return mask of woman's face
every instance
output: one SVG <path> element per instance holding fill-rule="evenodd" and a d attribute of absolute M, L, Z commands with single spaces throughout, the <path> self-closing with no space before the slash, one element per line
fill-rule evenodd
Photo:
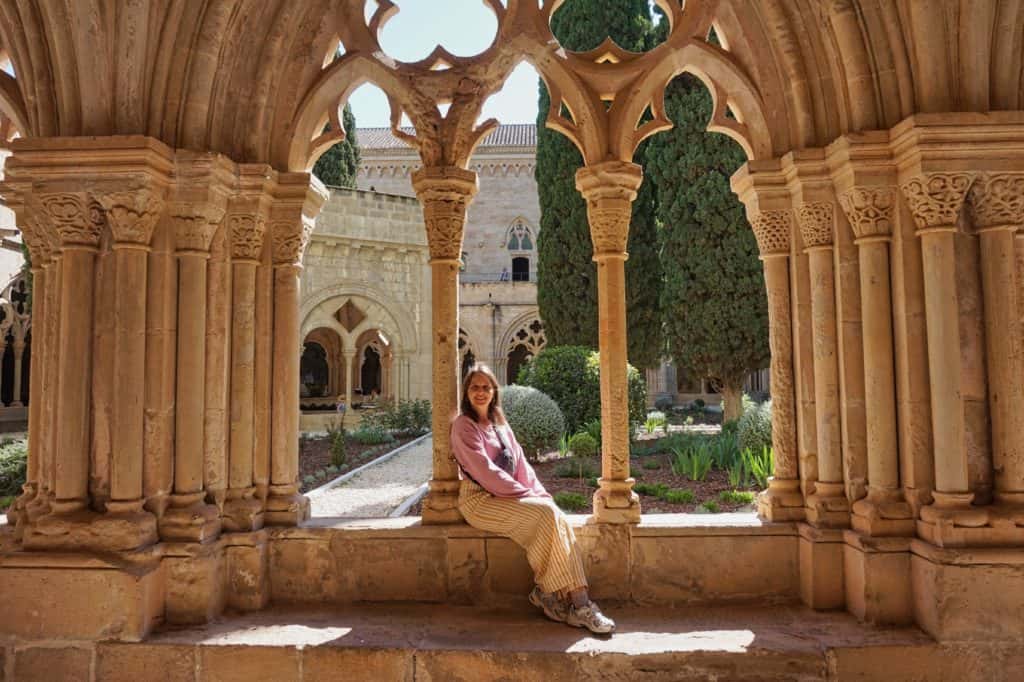
<path fill-rule="evenodd" d="M 471 404 L 479 415 L 486 416 L 488 409 L 493 398 L 495 389 L 490 380 L 485 375 L 477 373 L 472 376 L 468 385 L 467 390 Z"/>

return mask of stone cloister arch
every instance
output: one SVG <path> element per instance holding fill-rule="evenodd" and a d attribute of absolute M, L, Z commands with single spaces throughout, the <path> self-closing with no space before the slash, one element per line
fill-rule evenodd
<path fill-rule="evenodd" d="M 508 324 L 502 334 L 501 339 L 497 347 L 505 355 L 496 370 L 508 385 L 514 383 L 515 375 L 510 363 L 513 357 L 517 358 L 519 368 L 527 360 L 537 355 L 546 345 L 546 337 L 537 309 L 520 314 Z"/>
<path fill-rule="evenodd" d="M 465 213 L 477 187 L 468 156 L 495 123 L 476 124 L 484 101 L 521 60 L 533 64 L 553 95 L 547 123 L 577 144 L 586 164 L 575 180 L 587 204 L 599 275 L 604 462 L 590 539 L 597 581 L 641 595 L 646 568 L 631 548 L 649 540 L 629 474 L 623 274 L 630 207 L 643 173 L 630 159 L 640 140 L 668 127 L 661 100 L 664 85 L 682 71 L 701 77 L 716 100 L 711 127 L 739 139 L 751 161 L 732 178 L 761 246 L 770 309 L 775 475 L 758 504 L 766 535 L 788 536 L 799 596 L 814 608 L 846 608 L 870 623 L 917 623 L 938 639 L 1001 641 L 1022 635 L 1019 565 L 1024 545 L 1024 398 L 1020 349 L 1024 290 L 1024 144 L 1020 2 L 980 0 L 962 13 L 956 1 L 658 0 L 672 26 L 666 42 L 639 56 L 609 43 L 579 55 L 560 48 L 548 26 L 561 1 L 487 0 L 499 22 L 494 44 L 475 58 L 454 57 L 441 48 L 415 65 L 393 61 L 375 38 L 395 6 L 382 0 L 367 23 L 361 0 L 94 3 L 0 3 L 0 42 L 14 69 L 0 74 L 0 106 L 7 131 L 16 129 L 2 191 L 31 252 L 35 289 L 29 479 L 14 511 L 19 580 L 71 590 L 94 577 L 101 554 L 106 583 L 136 596 L 68 626 L 83 640 L 103 636 L 116 621 L 124 638 L 143 638 L 160 616 L 172 622 L 213 618 L 226 600 L 245 610 L 267 604 L 266 575 L 299 562 L 285 548 L 315 540 L 264 527 L 299 525 L 309 506 L 296 487 L 300 305 L 297 273 L 324 191 L 305 171 L 340 132 L 320 133 L 353 88 L 371 80 L 391 97 L 394 124 L 408 114 L 416 135 L 394 131 L 418 150 L 423 167 L 413 175 L 429 238 L 433 297 L 434 474 L 422 514 L 426 525 L 457 521 L 457 475 L 449 458 L 446 421 L 457 399 L 457 270 Z M 7 601 L 32 633 L 55 631 L 52 617 L 16 595 Z M 955 583 L 972 599 L 947 600 L 943 591 Z M 727 50 L 704 40 L 713 24 Z M 347 51 L 325 65 L 338 37 Z M 654 118 L 637 128 L 648 106 Z"/>

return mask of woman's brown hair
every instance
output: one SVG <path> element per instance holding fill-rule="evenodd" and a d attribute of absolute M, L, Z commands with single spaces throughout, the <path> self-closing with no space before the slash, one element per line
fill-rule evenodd
<path fill-rule="evenodd" d="M 469 386 L 474 376 L 481 375 L 487 378 L 493 387 L 493 391 L 491 401 L 488 407 L 488 419 L 495 424 L 507 424 L 501 405 L 500 394 L 498 382 L 493 372 L 486 364 L 476 363 L 467 371 L 462 383 L 461 392 L 460 413 L 478 422 L 478 415 L 469 398 Z"/>

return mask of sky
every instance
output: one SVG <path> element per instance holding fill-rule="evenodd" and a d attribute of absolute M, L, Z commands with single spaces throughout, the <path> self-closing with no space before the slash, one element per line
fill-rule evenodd
<path fill-rule="evenodd" d="M 400 11 L 386 23 L 381 38 L 381 45 L 387 54 L 402 61 L 415 61 L 428 57 L 438 42 L 456 56 L 472 56 L 485 50 L 493 41 L 497 28 L 496 18 L 481 0 L 394 0 Z M 501 91 L 492 96 L 485 104 L 482 119 L 496 118 L 502 123 L 534 123 L 537 117 L 538 79 L 536 71 L 525 62 L 514 70 Z M 364 84 L 352 94 L 349 101 L 359 127 L 386 127 L 390 125 L 390 110 L 383 92 L 372 84 Z M 371 0 L 366 4 L 371 14 L 377 3 Z"/>

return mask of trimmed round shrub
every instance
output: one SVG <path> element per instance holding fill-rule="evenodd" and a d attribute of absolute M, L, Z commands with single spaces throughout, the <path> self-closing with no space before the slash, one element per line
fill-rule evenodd
<path fill-rule="evenodd" d="M 575 434 L 569 441 L 568 447 L 575 457 L 589 457 L 597 454 L 598 444 L 596 440 L 588 433 L 583 432 Z"/>
<path fill-rule="evenodd" d="M 655 401 L 654 405 L 656 410 L 667 413 L 674 406 L 674 402 L 672 398 L 668 396 L 660 396 Z"/>
<path fill-rule="evenodd" d="M 557 404 L 564 414 L 567 429 L 571 432 L 579 431 L 588 422 L 601 419 L 599 354 L 583 346 L 551 346 L 544 349 L 521 369 L 517 379 L 518 384 L 533 387 L 549 395 Z M 646 415 L 647 388 L 642 376 L 634 367 L 628 365 L 628 398 L 630 423 L 632 430 L 645 422 Z"/>
<path fill-rule="evenodd" d="M 565 430 L 565 420 L 559 407 L 551 397 L 533 387 L 512 385 L 501 388 L 501 398 L 504 411 L 509 424 L 528 459 L 535 462 L 538 453 L 556 447 Z"/>
<path fill-rule="evenodd" d="M 23 485 L 26 481 L 27 461 L 28 448 L 26 439 L 6 440 L 0 443 L 0 497 L 13 497 L 21 494 Z"/>
<path fill-rule="evenodd" d="M 745 411 L 738 421 L 736 431 L 739 448 L 741 452 L 749 449 L 755 453 L 761 453 L 763 448 L 772 446 L 772 425 L 771 421 L 772 405 L 771 400 L 764 403 L 754 405 Z"/>

